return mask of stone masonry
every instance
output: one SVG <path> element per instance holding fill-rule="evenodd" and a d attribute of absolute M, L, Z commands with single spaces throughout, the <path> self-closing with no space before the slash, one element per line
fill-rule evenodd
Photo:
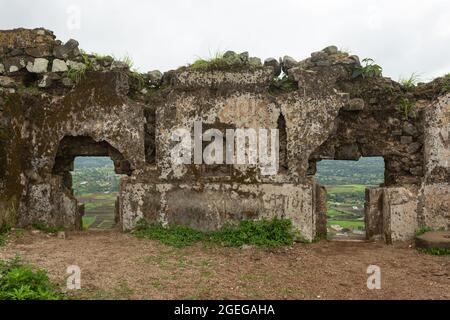
<path fill-rule="evenodd" d="M 366 191 L 365 219 L 368 238 L 380 236 L 388 243 L 411 239 L 419 227 L 449 230 L 450 223 L 450 77 L 438 78 L 429 83 L 408 87 L 381 76 L 364 76 L 359 58 L 339 51 L 334 45 L 312 54 L 301 62 L 287 56 L 279 60 L 270 58 L 263 61 L 244 53 L 226 52 L 221 59 L 200 62 L 163 73 L 154 70 L 144 74 L 132 71 L 125 61 L 117 61 L 111 57 L 83 53 L 74 39 L 62 44 L 50 31 L 43 29 L 16 29 L 0 32 L 0 225 L 28 226 L 36 223 L 80 229 L 82 212 L 72 191 L 71 173 L 75 156 L 109 156 L 114 162 L 116 172 L 128 175 L 121 180 L 116 210 L 120 226 L 124 231 L 132 229 L 140 219 L 156 222 L 185 225 L 202 230 L 214 230 L 226 223 L 240 220 L 279 217 L 289 218 L 303 238 L 310 241 L 326 231 L 326 190 L 314 181 L 316 164 L 323 159 L 357 160 L 363 156 L 382 156 L 385 161 L 385 184 Z M 204 129 L 280 129 L 280 168 L 276 175 L 263 175 L 259 164 L 235 165 L 175 164 L 171 162 L 172 134 L 178 127 L 193 128 L 195 121 L 201 121 Z"/>

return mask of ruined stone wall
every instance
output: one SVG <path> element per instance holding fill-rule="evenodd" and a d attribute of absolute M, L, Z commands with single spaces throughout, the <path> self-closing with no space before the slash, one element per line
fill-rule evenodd
<path fill-rule="evenodd" d="M 61 141 L 66 137 L 88 137 L 98 142 L 105 142 L 120 153 L 131 165 L 130 171 L 144 163 L 144 123 L 143 106 L 127 97 L 129 82 L 127 73 L 111 67 L 108 72 L 94 71 L 102 66 L 101 62 L 97 65 L 83 71 L 83 80 L 78 83 L 74 77 L 69 78 L 69 71 L 87 66 L 75 40 L 63 45 L 48 31 L 39 29 L 9 31 L 0 33 L 2 74 L 0 80 L 2 109 L 1 118 L 2 129 L 1 172 L 0 206 L 5 223 L 27 225 L 38 222 L 69 227 L 80 227 L 80 218 L 77 214 L 76 203 L 69 186 L 63 181 L 73 162 L 73 155 L 67 154 L 72 162 L 66 163 L 66 169 L 54 164 L 59 161 L 58 152 Z M 76 62 L 80 65 L 72 68 Z"/>
<path fill-rule="evenodd" d="M 443 91 L 445 78 L 408 89 L 388 78 L 355 76 L 355 71 L 361 70 L 360 58 L 340 52 L 333 45 L 299 62 L 287 56 L 279 61 L 269 58 L 264 62 L 245 53 L 226 52 L 222 59 L 200 62 L 161 74 L 158 70 L 143 74 L 131 71 L 124 62 L 80 51 L 75 39 L 62 44 L 47 29 L 0 31 L 0 224 L 17 224 L 25 226 L 38 222 L 79 229 L 81 216 L 71 188 L 71 174 L 74 158 L 81 155 L 110 156 L 114 162 L 116 172 L 129 175 L 121 180 L 118 201 L 119 222 L 124 230 L 129 230 L 142 218 L 152 221 L 182 224 L 203 230 L 214 230 L 227 222 L 275 216 L 289 218 L 304 238 L 309 241 L 326 230 L 326 191 L 314 182 L 315 166 L 321 159 L 339 159 L 356 160 L 363 156 L 383 156 L 386 164 L 385 183 L 376 191 L 367 193 L 366 217 L 367 237 L 382 236 L 387 242 L 409 239 L 417 227 L 449 228 L 449 192 L 448 95 Z M 201 121 L 204 131 L 213 128 L 225 133 L 226 129 L 280 129 L 280 167 L 276 175 L 264 175 L 262 165 L 198 164 L 175 165 L 171 160 L 172 134 L 177 128 L 192 129 L 196 121 Z"/>
<path fill-rule="evenodd" d="M 428 226 L 435 229 L 443 227 L 450 230 L 450 94 L 446 94 L 434 102 L 431 108 L 427 109 L 425 117 L 425 145 L 424 150 L 425 166 L 426 170 L 424 180 L 421 186 L 421 191 L 420 195 L 421 205 L 418 210 L 419 224 L 422 226 Z"/>

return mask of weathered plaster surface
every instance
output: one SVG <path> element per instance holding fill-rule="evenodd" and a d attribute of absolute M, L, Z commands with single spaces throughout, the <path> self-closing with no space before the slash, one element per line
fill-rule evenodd
<path fill-rule="evenodd" d="M 302 61 L 268 59 L 264 64 L 246 53 L 238 54 L 227 52 L 228 59 L 204 69 L 184 67 L 161 74 L 158 70 L 143 74 L 130 71 L 127 65 L 112 58 L 81 54 L 75 39 L 63 44 L 45 29 L 0 31 L 0 224 L 28 226 L 37 223 L 79 229 L 82 211 L 72 193 L 71 173 L 74 157 L 82 155 L 109 156 L 114 162 L 116 172 L 129 175 L 121 180 L 117 206 L 119 222 L 124 230 L 132 229 L 140 219 L 166 224 L 179 223 L 203 230 L 218 229 L 225 223 L 248 219 L 283 217 L 291 219 L 299 234 L 308 241 L 326 232 L 326 190 L 314 182 L 316 164 L 323 159 L 357 160 L 362 156 L 382 156 L 385 160 L 385 184 L 367 191 L 365 220 L 368 238 L 382 235 L 387 242 L 411 239 L 418 227 L 449 228 L 450 95 L 444 90 L 450 86 L 443 77 L 410 90 L 386 77 L 354 77 L 354 71 L 362 68 L 358 58 L 329 47 Z M 280 129 L 280 167 L 277 175 L 263 176 L 260 164 L 191 164 L 177 165 L 171 162 L 172 134 L 178 128 L 192 130 L 195 121 L 202 121 L 203 131 L 214 127 L 224 133 L 226 129 Z M 411 112 L 401 107 L 406 98 L 414 106 Z M 72 72 L 82 72 L 77 79 Z M 287 76 L 280 79 L 281 69 Z"/>
<path fill-rule="evenodd" d="M 426 171 L 424 180 L 421 190 L 421 206 L 419 212 L 419 223 L 423 226 L 427 226 L 436 229 L 450 230 L 450 93 L 438 99 L 426 112 L 425 139 L 424 155 Z"/>
<path fill-rule="evenodd" d="M 411 239 L 418 227 L 417 218 L 417 205 L 418 207 L 417 191 L 401 187 L 396 188 L 384 188 L 383 207 L 383 229 L 386 242 L 391 243 L 396 241 L 407 240 Z"/>
<path fill-rule="evenodd" d="M 230 183 L 184 184 L 166 184 L 150 185 L 123 181 L 120 192 L 122 205 L 123 228 L 129 231 L 142 217 L 150 220 L 173 224 L 183 224 L 198 229 L 208 231 L 217 229 L 227 222 L 238 221 L 242 219 L 267 218 L 277 217 L 291 219 L 294 225 L 305 239 L 311 241 L 315 235 L 314 223 L 315 223 L 313 196 L 314 190 L 314 183 L 296 184 L 234 184 Z"/>

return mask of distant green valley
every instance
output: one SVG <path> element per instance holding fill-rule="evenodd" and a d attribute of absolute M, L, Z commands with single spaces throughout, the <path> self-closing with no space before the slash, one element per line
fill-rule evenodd
<path fill-rule="evenodd" d="M 326 186 L 328 195 L 327 204 L 327 214 L 328 218 L 327 223 L 330 234 L 358 235 L 360 236 L 364 235 L 364 215 L 365 188 L 373 186 L 377 186 L 383 183 L 384 179 L 384 160 L 380 157 L 375 157 L 371 158 L 362 158 L 358 161 L 328 160 L 321 160 L 317 165 L 316 181 L 325 186 Z"/>
<path fill-rule="evenodd" d="M 327 209 L 329 231 L 331 234 L 348 232 L 361 234 L 364 230 L 363 212 L 365 197 L 365 188 L 371 186 L 378 186 L 384 182 L 384 158 L 376 157 L 374 158 L 362 158 L 358 161 L 347 161 L 321 160 L 317 165 L 316 181 L 327 187 L 328 197 L 328 211 Z M 87 226 L 113 226 L 114 205 L 118 189 L 119 181 L 122 176 L 115 174 L 113 161 L 107 157 L 76 157 L 75 162 L 75 169 L 72 173 L 73 179 L 73 187 L 75 195 L 85 205 L 86 211 L 85 221 Z"/>

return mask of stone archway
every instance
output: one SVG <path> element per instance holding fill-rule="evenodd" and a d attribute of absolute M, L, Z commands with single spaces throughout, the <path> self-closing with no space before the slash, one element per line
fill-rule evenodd
<path fill-rule="evenodd" d="M 71 201 L 75 203 L 76 212 L 71 214 L 76 216 L 73 228 L 78 229 L 82 228 L 81 219 L 84 213 L 84 206 L 80 205 L 74 195 L 72 184 L 72 177 L 71 173 L 74 169 L 74 161 L 76 157 L 108 157 L 114 162 L 114 173 L 121 174 L 131 175 L 132 169 L 130 164 L 118 150 L 113 147 L 106 141 L 96 141 L 88 136 L 65 136 L 60 142 L 55 158 L 54 166 L 52 171 L 53 175 L 60 177 L 62 191 L 70 197 Z M 118 216 L 119 199 L 118 196 L 115 205 L 115 211 L 116 221 Z"/>
<path fill-rule="evenodd" d="M 323 224 L 326 224 L 324 231 L 329 239 L 358 239 L 360 240 L 371 237 L 374 230 L 371 228 L 383 228 L 379 224 L 378 215 L 374 216 L 370 214 L 371 210 L 368 200 L 368 194 L 379 188 L 384 184 L 385 168 L 383 157 L 362 157 L 356 161 L 324 159 L 317 163 L 317 172 L 314 179 L 323 187 L 326 194 L 326 206 L 322 209 L 323 213 Z M 367 231 L 367 226 L 372 227 Z"/>

